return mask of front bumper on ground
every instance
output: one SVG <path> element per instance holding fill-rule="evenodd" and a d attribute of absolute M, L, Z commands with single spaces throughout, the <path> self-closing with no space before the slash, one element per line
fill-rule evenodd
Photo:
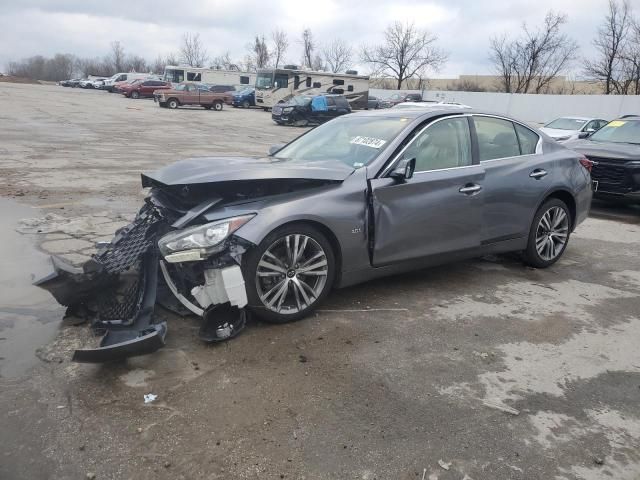
<path fill-rule="evenodd" d="M 53 257 L 53 273 L 37 281 L 36 285 L 50 292 L 59 303 L 68 307 L 67 315 L 89 319 L 94 332 L 103 336 L 97 348 L 75 350 L 73 361 L 93 363 L 120 360 L 133 356 L 148 354 L 164 347 L 168 324 L 154 313 L 156 302 L 178 314 L 194 314 L 202 318 L 201 337 L 206 342 L 219 342 L 235 337 L 245 326 L 247 298 L 244 282 L 239 265 L 244 248 L 236 245 L 203 261 L 168 265 L 161 259 L 157 244 L 159 237 L 171 228 L 158 209 L 150 202 L 144 206 L 131 224 L 118 231 L 109 245 L 102 249 L 80 268 L 73 267 Z"/>

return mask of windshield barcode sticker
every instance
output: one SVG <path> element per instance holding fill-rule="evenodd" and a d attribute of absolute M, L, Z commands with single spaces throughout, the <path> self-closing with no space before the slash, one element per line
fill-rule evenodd
<path fill-rule="evenodd" d="M 371 137 L 361 136 L 356 136 L 349 142 L 352 144 L 362 145 L 367 146 L 378 149 L 382 147 L 386 142 L 385 140 L 375 138 Z"/>

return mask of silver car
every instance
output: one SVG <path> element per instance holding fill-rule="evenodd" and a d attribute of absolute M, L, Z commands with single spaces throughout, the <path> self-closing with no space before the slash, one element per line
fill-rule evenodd
<path fill-rule="evenodd" d="M 74 359 L 81 361 L 99 361 L 150 352 L 163 346 L 167 325 L 150 314 L 156 301 L 174 310 L 202 316 L 201 337 L 210 343 L 231 338 L 243 329 L 248 311 L 269 322 L 282 323 L 301 319 L 313 311 L 332 290 L 388 275 L 484 254 L 521 251 L 526 264 L 544 269 L 560 259 L 576 226 L 587 217 L 592 196 L 590 174 L 591 162 L 581 155 L 544 138 L 521 121 L 466 109 L 369 111 L 342 116 L 305 133 L 287 145 L 275 147 L 266 158 L 222 157 L 187 159 L 142 177 L 142 185 L 151 190 L 137 219 L 79 271 L 73 272 L 57 261 L 55 274 L 38 283 L 52 292 L 60 302 L 85 315 L 93 315 L 94 325 L 108 331 L 99 349 L 78 350 Z"/>
<path fill-rule="evenodd" d="M 597 118 L 575 117 L 562 117 L 554 120 L 541 127 L 540 130 L 558 142 L 563 142 L 585 138 L 594 133 L 608 123 L 609 121 Z"/>

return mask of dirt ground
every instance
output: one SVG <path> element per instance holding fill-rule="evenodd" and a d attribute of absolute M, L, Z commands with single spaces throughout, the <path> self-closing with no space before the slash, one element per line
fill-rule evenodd
<path fill-rule="evenodd" d="M 115 364 L 89 365 L 69 362 L 73 349 L 96 341 L 87 327 L 63 324 L 64 310 L 45 292 L 31 286 L 31 281 L 49 271 L 47 251 L 79 264 L 91 254 L 94 241 L 106 239 L 136 211 L 143 197 L 138 175 L 184 157 L 214 154 L 264 154 L 270 145 L 289 141 L 303 130 L 277 126 L 260 110 L 159 109 L 151 100 L 129 100 L 115 94 L 58 87 L 2 83 L 0 87 L 0 213 L 1 224 L 0 321 L 0 479 L 363 479 L 480 480 L 485 479 L 638 480 L 640 471 L 640 209 L 597 203 L 590 218 L 577 229 L 562 260 L 547 271 L 525 268 L 515 255 L 488 257 L 375 281 L 335 292 L 312 318 L 280 327 L 252 321 L 243 335 L 223 345 L 205 346 L 197 339 L 198 321 L 157 312 L 168 319 L 167 347 L 154 354 Z M 144 404 L 144 394 L 158 394 L 156 401 Z"/>

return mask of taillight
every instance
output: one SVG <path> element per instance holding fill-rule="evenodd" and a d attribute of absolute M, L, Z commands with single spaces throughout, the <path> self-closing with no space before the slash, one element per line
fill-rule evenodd
<path fill-rule="evenodd" d="M 586 169 L 590 172 L 591 172 L 595 162 L 592 161 L 585 157 L 581 157 L 579 160 L 580 164 Z"/>

